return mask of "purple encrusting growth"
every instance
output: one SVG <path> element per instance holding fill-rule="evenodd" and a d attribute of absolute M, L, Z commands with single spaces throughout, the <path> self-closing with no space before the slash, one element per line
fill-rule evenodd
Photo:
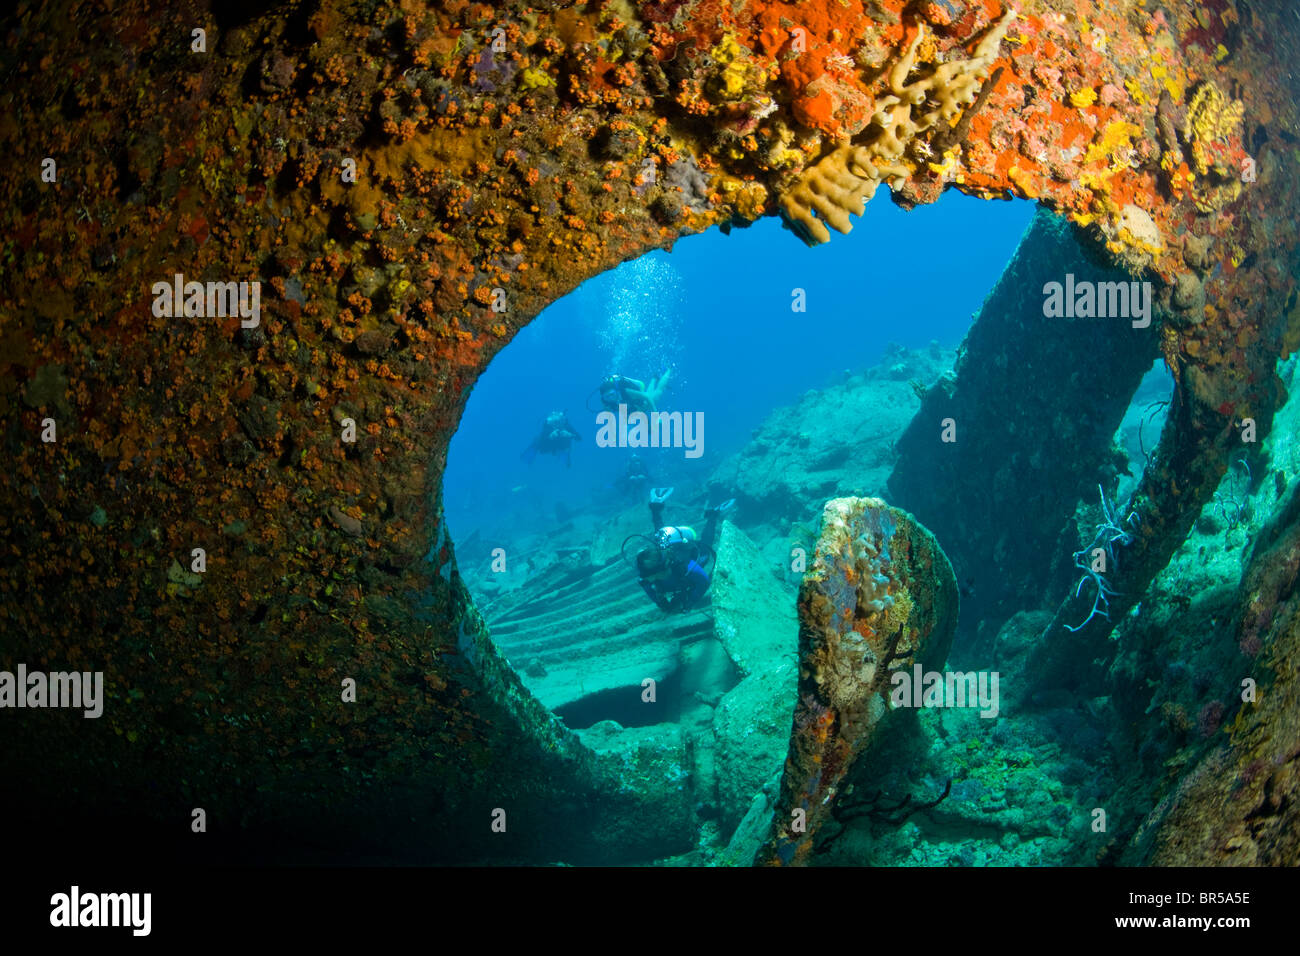
<path fill-rule="evenodd" d="M 496 60 L 491 45 L 484 49 L 472 68 L 476 78 L 469 84 L 473 91 L 481 93 L 491 93 L 501 86 L 509 83 L 517 70 L 517 64 L 511 59 Z"/>
<path fill-rule="evenodd" d="M 697 211 L 702 211 L 708 207 L 709 184 L 707 175 L 701 170 L 692 157 L 688 156 L 670 164 L 664 178 L 667 185 L 681 190 L 683 204 Z"/>

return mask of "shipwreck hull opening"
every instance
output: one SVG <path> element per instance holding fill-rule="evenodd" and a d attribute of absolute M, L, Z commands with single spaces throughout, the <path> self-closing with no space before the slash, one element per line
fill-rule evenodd
<path fill-rule="evenodd" d="M 760 433 L 707 478 L 669 463 L 664 480 L 696 485 L 695 509 L 732 494 L 744 509 L 774 508 L 791 527 L 782 544 L 755 542 L 730 523 L 725 533 L 726 563 L 751 561 L 783 577 L 786 590 L 762 598 L 787 637 L 751 631 L 738 638 L 731 619 L 719 630 L 716 614 L 688 615 L 667 628 L 638 586 L 625 543 L 634 555 L 649 531 L 638 498 L 650 479 L 627 483 L 613 473 L 602 489 L 577 485 L 570 498 L 540 496 L 531 509 L 546 511 L 548 531 L 517 546 L 475 531 L 457 542 L 457 553 L 471 555 L 472 581 L 514 584 L 470 587 L 486 618 L 482 637 L 501 651 L 496 666 L 511 670 L 510 693 L 536 699 L 532 712 L 554 714 L 543 735 L 580 754 L 595 789 L 617 780 L 631 806 L 664 808 L 680 798 L 695 822 L 715 821 L 724 839 L 711 852 L 733 863 L 753 856 L 775 808 L 787 728 L 799 734 L 790 605 L 799 576 L 782 570 L 790 547 L 810 543 L 792 528 L 831 495 L 881 493 L 922 520 L 952 557 L 964 604 L 949 664 L 974 670 L 1004 667 L 1018 686 L 1003 689 L 1014 717 L 1010 728 L 989 735 L 980 723 L 947 726 L 898 721 L 901 735 L 964 733 L 998 751 L 1024 733 L 1059 756 L 1052 772 L 1069 775 L 1083 762 L 1106 762 L 1116 782 L 1131 772 L 1106 739 L 1115 732 L 1115 712 L 1104 708 L 1073 725 L 1051 704 L 1041 714 L 1040 659 L 1025 656 L 1024 641 L 1051 627 L 1048 613 L 1082 593 L 1080 557 L 1099 517 L 1135 532 L 1134 501 L 1177 395 L 1160 353 L 1159 331 L 1171 292 L 1156 277 L 1110 255 L 1101 238 L 1039 208 L 948 363 L 932 346 L 929 366 L 903 348 L 885 352 L 872 377 L 908 381 L 920 403 L 900 420 L 888 456 L 855 472 L 866 435 L 838 445 L 800 437 L 800 446 L 823 472 L 818 480 L 776 497 L 742 483 L 772 439 Z M 867 853 L 879 862 L 898 862 L 897 832 L 929 795 L 941 803 L 954 783 L 937 764 L 905 739 L 872 743 L 850 769 L 859 790 L 879 781 L 880 806 L 845 801 L 846 830 L 838 816 L 810 859 L 838 860 L 840 835 L 862 854 L 862 832 L 889 849 Z M 674 274 L 657 264 L 622 282 L 639 297 L 658 296 L 660 313 L 630 322 L 643 347 L 677 334 L 664 309 L 701 313 L 663 283 Z M 722 720 L 758 694 L 759 655 L 745 659 L 747 640 L 775 649 L 761 693 L 779 704 L 748 716 L 765 724 L 762 749 L 725 753 L 746 731 Z M 1114 623 L 1103 601 L 1064 629 L 1077 655 Z M 938 844 L 989 833 L 926 806 L 927 824 Z M 719 586 L 737 621 L 753 609 L 752 581 Z M 573 467 L 590 468 L 596 448 L 567 448 L 551 475 L 565 485 Z M 690 827 L 670 827 L 639 845 L 681 849 L 689 844 Z M 899 747 L 917 753 L 917 772 L 903 775 L 879 760 Z M 1029 840 L 1022 859 L 1091 861 Z M 573 329 L 546 331 L 544 315 L 523 334 L 543 330 L 534 351 L 572 337 Z M 593 388 L 579 412 L 590 438 L 599 404 Z M 693 370 L 673 364 L 662 347 L 652 360 L 689 384 Z M 789 417 L 816 417 L 818 396 L 811 391 Z M 1081 820 L 1076 807 L 1054 811 L 1071 828 Z M 983 782 L 958 780 L 958 794 L 979 793 Z M 612 512 L 605 529 L 591 515 L 602 508 Z M 861 385 L 848 371 L 834 389 Z M 452 450 L 449 469 L 471 456 Z M 450 513 L 468 514 L 463 502 L 452 502 Z M 519 527 L 522 511 L 500 521 Z M 532 395 L 528 382 L 508 390 Z"/>
<path fill-rule="evenodd" d="M 857 315 L 855 337 L 874 341 L 878 363 L 859 374 L 846 369 L 822 389 L 812 389 L 774 425 L 763 425 L 703 477 L 677 451 L 598 448 L 593 440 L 601 407 L 594 383 L 612 367 L 597 361 L 584 366 L 583 335 L 591 337 L 601 360 L 637 361 L 636 373 L 670 367 L 674 389 L 704 388 L 700 366 L 670 358 L 680 336 L 680 316 L 713 315 L 718 307 L 691 301 L 693 270 L 720 268 L 693 265 L 691 239 L 672 256 L 638 260 L 603 276 L 597 301 L 578 299 L 568 314 L 542 314 L 523 331 L 476 386 L 449 452 L 444 504 L 462 573 L 484 617 L 484 634 L 518 679 L 512 693 L 530 695 L 560 720 L 549 729 L 602 760 L 656 753 L 656 770 L 710 778 L 690 796 L 701 819 L 718 820 L 725 833 L 740 825 L 764 790 L 769 812 L 795 706 L 792 605 L 800 574 L 789 571 L 794 550 L 805 545 L 827 496 L 884 493 L 898 464 L 889 445 L 926 416 L 922 384 L 934 391 L 952 379 L 953 353 L 936 344 L 888 345 L 906 326 L 878 321 L 892 307 L 873 292 L 866 316 L 851 293 L 836 292 L 835 309 Z M 669 512 L 694 518 L 707 504 L 734 497 L 739 511 L 720 537 L 715 610 L 664 618 L 637 585 L 634 557 L 651 531 L 643 497 L 652 483 L 680 485 Z M 981 314 L 1001 315 L 998 285 L 1019 284 L 1018 301 L 1043 303 L 1042 274 L 1028 277 L 1009 251 L 1038 234 L 1002 224 L 1009 246 L 983 257 L 977 303 L 993 288 L 970 330 L 953 323 L 948 335 L 987 340 L 999 333 L 978 325 Z M 534 449 L 522 471 L 474 444 L 485 430 L 510 458 L 529 444 L 548 409 L 562 405 L 567 427 L 581 436 L 548 458 Z M 766 489 L 748 478 L 773 445 L 784 443 L 809 462 L 807 478 Z M 1045 255 L 1056 271 L 1068 261 L 1094 270 L 1067 226 L 1049 217 L 1038 226 L 1061 236 Z M 876 428 L 854 431 L 840 424 L 854 415 L 854 403 L 871 388 L 889 389 L 892 419 L 873 408 Z M 796 281 L 805 295 L 825 268 L 811 258 L 794 279 L 771 279 L 786 310 Z M 562 341 L 575 379 L 566 403 L 547 391 L 556 379 L 553 351 Z M 722 753 L 756 721 L 765 725 L 762 752 Z M 944 209 L 972 201 L 954 193 L 955 204 L 896 213 L 945 230 Z M 630 454 L 648 455 L 654 478 L 627 482 L 620 469 Z M 1106 388 L 1119 417 L 1138 383 Z M 962 435 L 962 440 L 1013 442 L 1012 432 Z M 784 624 L 766 629 L 752 624 L 756 606 Z M 1109 451 L 1116 422 L 1092 422 Z M 776 706 L 758 709 L 747 701 L 778 689 Z M 1033 341 L 1019 345 L 1026 366 L 1037 362 Z M 620 340 L 592 320 L 612 314 Z M 780 577 L 783 588 L 752 590 L 763 577 Z M 965 210 L 974 217 L 1004 209 L 976 203 Z M 729 574 L 731 564 L 755 568 L 751 578 Z M 1029 321 L 1019 337 L 1049 336 Z M 755 228 L 720 240 L 728 244 L 762 232 Z M 748 725 L 722 715 L 749 708 Z M 631 316 L 627 302 L 656 303 Z M 930 308 L 910 297 L 905 308 L 923 313 Z M 587 472 L 603 467 L 602 481 L 590 482 Z M 654 738 L 628 731 L 673 731 Z M 636 356 L 636 345 L 654 353 L 650 360 Z M 1041 555 L 1056 539 L 1033 543 Z M 830 407 L 843 419 L 823 421 Z M 840 241 L 851 256 L 853 236 Z M 700 730 L 714 738 L 702 746 Z"/>

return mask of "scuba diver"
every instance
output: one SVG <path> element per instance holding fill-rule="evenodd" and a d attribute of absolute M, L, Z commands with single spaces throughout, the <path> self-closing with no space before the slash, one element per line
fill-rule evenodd
<path fill-rule="evenodd" d="M 521 454 L 521 458 L 530 464 L 539 452 L 554 455 L 564 454 L 566 458 L 566 467 L 571 467 L 571 443 L 576 440 L 582 440 L 580 436 L 568 421 L 566 412 L 552 411 L 543 423 L 540 433 Z"/>
<path fill-rule="evenodd" d="M 616 413 L 620 404 L 626 405 L 630 411 L 652 412 L 657 410 L 657 404 L 667 386 L 671 370 L 666 370 L 659 378 L 650 380 L 648 384 L 632 378 L 620 375 L 610 375 L 601 384 L 599 388 L 601 403 L 606 410 Z"/>
<path fill-rule="evenodd" d="M 714 562 L 713 544 L 717 535 L 719 518 L 734 506 L 734 498 L 706 511 L 706 522 L 702 538 L 689 526 L 663 526 L 663 505 L 674 490 L 669 488 L 651 489 L 649 506 L 655 532 L 648 546 L 636 555 L 638 582 L 658 607 L 665 612 L 685 611 L 696 605 L 706 592 L 711 582 L 710 574 L 706 567 Z"/>
<path fill-rule="evenodd" d="M 633 453 L 627 464 L 625 472 L 617 481 L 619 488 L 625 493 L 631 492 L 636 493 L 650 481 L 651 477 L 643 460 L 639 455 Z"/>

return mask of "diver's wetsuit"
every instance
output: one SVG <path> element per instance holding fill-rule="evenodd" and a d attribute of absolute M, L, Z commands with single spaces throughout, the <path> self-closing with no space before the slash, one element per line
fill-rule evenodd
<path fill-rule="evenodd" d="M 669 555 L 667 573 L 652 581 L 640 576 L 638 581 L 648 595 L 660 609 L 667 612 L 684 611 L 696 604 L 707 591 L 711 581 L 709 574 L 698 560 L 706 553 L 712 554 L 717 534 L 719 513 L 717 508 L 706 510 L 706 522 L 703 537 L 698 541 L 684 541 L 666 545 Z M 653 527 L 657 535 L 663 527 L 663 502 L 650 502 L 650 508 Z M 693 528 L 678 529 L 688 531 L 693 535 Z"/>
<path fill-rule="evenodd" d="M 554 455 L 565 453 L 567 466 L 571 466 L 571 455 L 570 448 L 572 441 L 582 439 L 568 421 L 564 413 L 555 412 L 550 414 L 542 427 L 541 433 L 521 454 L 521 458 L 530 463 L 538 452 Z"/>
<path fill-rule="evenodd" d="M 600 385 L 600 396 L 602 405 L 609 411 L 616 411 L 620 404 L 625 404 L 632 410 L 654 411 L 654 404 L 646 393 L 646 385 L 638 380 L 619 375 L 611 375 Z"/>
<path fill-rule="evenodd" d="M 657 379 L 652 379 L 644 383 L 639 380 L 617 374 L 608 376 L 600 385 L 600 400 L 605 409 L 612 412 L 617 411 L 621 403 L 630 409 L 649 413 L 656 411 L 658 400 L 664 390 L 671 370 L 665 372 Z"/>
<path fill-rule="evenodd" d="M 616 480 L 616 484 L 623 492 L 635 492 L 640 493 L 641 489 L 650 481 L 651 477 L 643 462 L 638 456 L 634 456 L 629 462 L 625 473 Z"/>

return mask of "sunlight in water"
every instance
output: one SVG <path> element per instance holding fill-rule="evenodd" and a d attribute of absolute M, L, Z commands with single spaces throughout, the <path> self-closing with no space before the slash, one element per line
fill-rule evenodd
<path fill-rule="evenodd" d="M 675 365 L 681 316 L 684 312 L 683 283 L 676 269 L 662 253 L 644 256 L 600 277 L 582 289 L 588 316 L 592 319 L 601 350 L 608 362 L 608 372 L 641 378 L 656 376 Z"/>

